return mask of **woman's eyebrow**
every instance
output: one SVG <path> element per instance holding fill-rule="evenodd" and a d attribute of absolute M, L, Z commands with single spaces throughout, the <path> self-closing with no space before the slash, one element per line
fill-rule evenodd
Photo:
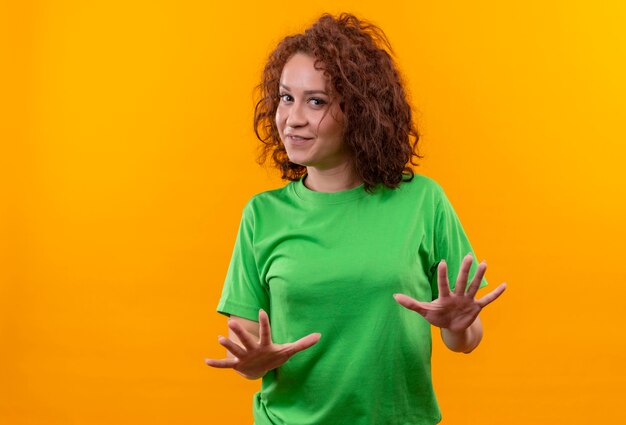
<path fill-rule="evenodd" d="M 307 90 L 302 93 L 307 94 L 317 94 L 317 93 L 326 95 L 327 96 L 329 95 L 323 90 Z M 280 87 L 281 87 L 289 91 L 291 91 L 291 89 L 287 86 L 281 83 L 280 82 Z"/>

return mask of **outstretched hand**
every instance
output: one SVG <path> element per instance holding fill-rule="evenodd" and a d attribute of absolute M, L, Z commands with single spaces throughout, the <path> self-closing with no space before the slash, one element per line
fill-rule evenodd
<path fill-rule="evenodd" d="M 393 294 L 396 301 L 403 306 L 420 314 L 431 324 L 438 327 L 448 329 L 455 332 L 464 330 L 472 324 L 482 309 L 501 295 L 506 288 L 506 283 L 502 283 L 496 289 L 477 300 L 474 297 L 479 288 L 487 266 L 485 261 L 480 263 L 469 286 L 467 284 L 470 269 L 473 259 L 472 255 L 468 254 L 463 260 L 456 283 L 454 291 L 450 291 L 446 261 L 441 261 L 438 266 L 438 281 L 439 297 L 431 302 L 421 302 L 403 294 Z"/>
<path fill-rule="evenodd" d="M 282 365 L 295 354 L 310 347 L 319 341 L 321 334 L 317 333 L 310 334 L 292 343 L 276 344 L 272 342 L 270 325 L 267 313 L 261 309 L 259 313 L 259 339 L 247 332 L 240 324 L 233 320 L 228 320 L 228 327 L 240 340 L 241 346 L 228 338 L 222 336 L 218 336 L 218 342 L 228 350 L 234 357 L 219 360 L 215 359 L 205 359 L 207 365 L 218 368 L 232 368 L 247 379 L 256 379 L 264 376 L 266 372 Z"/>

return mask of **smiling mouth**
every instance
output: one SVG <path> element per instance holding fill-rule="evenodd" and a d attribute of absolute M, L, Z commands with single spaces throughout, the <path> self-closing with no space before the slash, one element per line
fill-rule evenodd
<path fill-rule="evenodd" d="M 294 143 L 300 143 L 305 142 L 312 139 L 313 138 L 308 138 L 297 136 L 296 136 L 289 135 L 285 137 L 290 141 Z"/>

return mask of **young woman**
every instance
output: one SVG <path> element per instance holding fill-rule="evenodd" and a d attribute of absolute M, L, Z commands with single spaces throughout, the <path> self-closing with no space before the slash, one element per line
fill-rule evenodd
<path fill-rule="evenodd" d="M 444 343 L 453 351 L 470 353 L 483 337 L 479 311 L 504 291 L 504 284 L 477 301 L 474 294 L 484 284 L 485 262 L 473 263 L 472 248 L 453 209 L 441 187 L 430 178 L 414 174 L 409 165 L 416 165 L 418 136 L 398 71 L 387 51 L 391 50 L 382 30 L 347 13 L 336 17 L 325 14 L 303 33 L 284 38 L 271 55 L 263 73 L 260 98 L 255 113 L 255 132 L 264 145 L 262 160 L 269 155 L 290 183 L 282 188 L 255 195 L 245 208 L 218 310 L 228 316 L 229 336 L 217 339 L 228 351 L 225 360 L 206 359 L 209 366 L 231 368 L 248 379 L 262 378 L 262 388 L 254 397 L 255 425 L 353 425 L 436 424 L 441 418 L 431 382 L 431 324 L 440 328 Z M 449 283 L 448 273 L 457 279 Z"/>

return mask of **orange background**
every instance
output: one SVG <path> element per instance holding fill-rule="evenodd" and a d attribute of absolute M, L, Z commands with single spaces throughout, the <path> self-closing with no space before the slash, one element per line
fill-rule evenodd
<path fill-rule="evenodd" d="M 626 118 L 626 9 L 622 1 L 433 2 L 327 1 L 292 3 L 274 0 L 250 3 L 190 1 L 46 1 L 0 2 L 2 96 L 1 149 L 0 424 L 251 424 L 251 398 L 260 381 L 248 382 L 232 372 L 207 368 L 202 359 L 225 354 L 215 339 L 226 331 L 224 319 L 215 312 L 243 205 L 255 193 L 281 185 L 275 171 L 254 165 L 257 142 L 252 131 L 253 88 L 269 51 L 282 36 L 303 29 L 322 12 L 351 11 L 376 23 L 388 34 L 415 105 L 425 158 L 417 171 L 435 178 L 449 194 L 479 258 L 488 260 L 491 288 L 506 280 L 509 290 L 481 315 L 486 332 L 482 345 L 468 357 L 446 351 L 437 336 L 434 351 L 434 381 L 446 424 L 614 424 L 626 421 L 622 405 L 626 390 L 626 344 L 624 328 L 626 211 L 624 125 Z"/>

